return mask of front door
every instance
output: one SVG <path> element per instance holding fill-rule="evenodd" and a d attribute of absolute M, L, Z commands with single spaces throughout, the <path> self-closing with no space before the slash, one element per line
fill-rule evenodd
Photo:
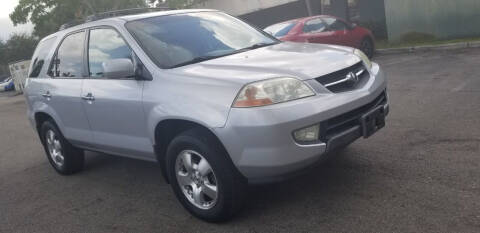
<path fill-rule="evenodd" d="M 89 34 L 88 55 L 88 62 L 89 78 L 84 80 L 82 94 L 83 104 L 93 133 L 94 145 L 100 151 L 131 157 L 143 157 L 148 159 L 153 156 L 153 148 L 147 134 L 145 116 L 142 105 L 142 94 L 144 81 L 138 81 L 131 77 L 125 77 L 105 78 L 103 74 L 103 64 L 110 59 L 127 58 L 132 59 L 132 52 L 130 48 L 116 30 L 112 28 L 95 28 L 90 30 Z"/>

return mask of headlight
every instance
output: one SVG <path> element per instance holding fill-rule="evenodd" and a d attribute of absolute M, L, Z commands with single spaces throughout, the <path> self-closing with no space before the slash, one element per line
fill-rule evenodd
<path fill-rule="evenodd" d="M 366 54 L 364 54 L 361 50 L 357 49 L 355 49 L 354 52 L 355 56 L 356 55 L 364 62 L 368 69 L 371 69 L 372 67 L 372 63 Z"/>
<path fill-rule="evenodd" d="M 233 107 L 241 108 L 248 107 L 255 107 L 268 105 L 290 101 L 315 95 L 313 91 L 305 84 L 301 81 L 294 78 L 278 78 L 274 79 L 266 80 L 248 84 L 241 90 L 233 104 Z"/>

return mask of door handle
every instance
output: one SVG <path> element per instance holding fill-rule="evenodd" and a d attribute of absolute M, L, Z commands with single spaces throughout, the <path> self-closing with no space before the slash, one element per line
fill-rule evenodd
<path fill-rule="evenodd" d="M 95 99 L 92 93 L 89 93 L 84 96 L 82 96 L 82 99 L 85 100 L 90 101 L 94 101 Z"/>
<path fill-rule="evenodd" d="M 46 93 L 42 94 L 41 95 L 46 98 L 51 98 L 52 96 L 48 90 Z"/>

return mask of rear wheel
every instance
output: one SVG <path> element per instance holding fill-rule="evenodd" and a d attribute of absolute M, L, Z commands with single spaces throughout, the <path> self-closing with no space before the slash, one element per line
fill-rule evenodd
<path fill-rule="evenodd" d="M 372 39 L 368 38 L 364 38 L 361 43 L 360 50 L 366 54 L 369 58 L 372 58 L 374 54 L 374 44 L 372 40 Z"/>
<path fill-rule="evenodd" d="M 190 213 L 197 217 L 206 221 L 215 222 L 227 220 L 237 213 L 242 205 L 245 195 L 247 182 L 236 170 L 228 159 L 228 155 L 211 134 L 200 129 L 193 129 L 181 134 L 174 139 L 169 146 L 167 153 L 167 172 L 174 192 L 181 203 Z"/>
<path fill-rule="evenodd" d="M 77 148 L 70 144 L 64 137 L 61 133 L 56 125 L 52 121 L 48 120 L 43 123 L 40 129 L 40 133 L 43 145 L 48 159 L 50 163 L 59 174 L 66 175 L 72 174 L 82 170 L 84 165 L 84 154 L 83 150 Z"/>

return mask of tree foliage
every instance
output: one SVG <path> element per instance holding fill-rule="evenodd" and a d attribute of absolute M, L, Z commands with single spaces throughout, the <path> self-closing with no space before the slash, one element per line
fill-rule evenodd
<path fill-rule="evenodd" d="M 191 8 L 191 7 L 204 2 L 207 0 L 150 0 L 150 5 L 157 7 L 162 6 L 167 6 L 170 8 L 174 9 L 178 9 Z"/>
<path fill-rule="evenodd" d="M 15 7 L 14 12 L 10 14 L 10 18 L 15 25 L 19 24 L 23 24 L 31 21 L 34 26 L 33 34 L 41 38 L 47 35 L 57 31 L 62 24 L 72 21 L 80 20 L 84 20 L 86 16 L 101 12 L 128 8 L 147 7 L 147 0 L 20 0 L 18 5 Z"/>
<path fill-rule="evenodd" d="M 8 68 L 8 63 L 16 61 L 30 59 L 35 49 L 38 40 L 33 36 L 25 34 L 13 34 L 6 42 L 0 41 L 0 74 L 5 74 L 9 73 Z"/>

